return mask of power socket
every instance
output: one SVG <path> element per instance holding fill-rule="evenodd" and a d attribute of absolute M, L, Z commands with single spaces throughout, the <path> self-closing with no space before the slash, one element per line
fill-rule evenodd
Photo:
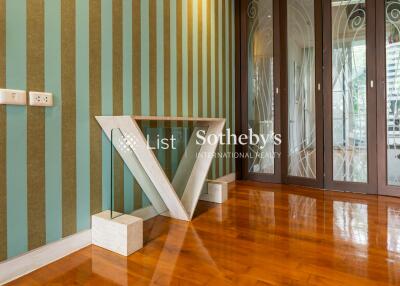
<path fill-rule="evenodd" d="M 0 105 L 26 105 L 26 91 L 22 90 L 1 89 L 0 89 Z"/>
<path fill-rule="evenodd" d="M 53 106 L 53 97 L 52 93 L 40 92 L 35 92 L 31 91 L 30 93 L 29 91 L 29 105 L 32 106 L 36 106 L 49 107 Z"/>

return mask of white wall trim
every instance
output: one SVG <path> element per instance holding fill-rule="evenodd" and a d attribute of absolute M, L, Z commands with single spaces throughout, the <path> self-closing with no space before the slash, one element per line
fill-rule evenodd
<path fill-rule="evenodd" d="M 0 263 L 0 285 L 2 285 L 18 278 L 49 264 L 64 257 L 85 247 L 92 244 L 92 235 L 90 229 L 70 236 L 55 242 L 46 245 L 16 257 Z M 144 208 L 134 211 L 131 215 L 139 217 L 145 220 L 151 219 L 159 214 L 152 205 Z M 229 183 L 236 181 L 236 173 L 231 173 L 227 175 L 216 179 L 215 181 L 219 181 Z"/>
<path fill-rule="evenodd" d="M 150 219 L 160 214 L 155 209 L 152 205 L 145 207 L 134 211 L 130 214 L 133 216 L 135 216 L 143 219 L 143 221 L 145 221 Z"/>
<path fill-rule="evenodd" d="M 213 181 L 219 181 L 228 183 L 232 183 L 232 182 L 236 181 L 236 173 L 233 172 L 233 173 L 228 174 L 222 177 L 216 179 Z"/>
<path fill-rule="evenodd" d="M 7 283 L 51 263 L 79 250 L 91 244 L 92 240 L 91 234 L 91 230 L 86 230 L 57 241 L 38 248 L 19 256 L 0 263 L 0 285 Z"/>

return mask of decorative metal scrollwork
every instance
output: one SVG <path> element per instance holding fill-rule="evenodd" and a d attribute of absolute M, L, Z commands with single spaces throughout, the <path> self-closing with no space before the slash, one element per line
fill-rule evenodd
<path fill-rule="evenodd" d="M 258 9 L 258 4 L 259 0 L 251 0 L 248 5 L 247 12 L 249 18 L 254 19 L 257 17 Z"/>

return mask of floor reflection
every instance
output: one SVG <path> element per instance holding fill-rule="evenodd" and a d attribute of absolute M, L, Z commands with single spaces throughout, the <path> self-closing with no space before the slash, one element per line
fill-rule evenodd
<path fill-rule="evenodd" d="M 366 204 L 354 203 L 339 201 L 334 201 L 333 204 L 334 218 L 333 216 L 334 226 L 334 232 L 335 238 L 350 242 L 361 245 L 368 245 L 368 207 Z"/>
<path fill-rule="evenodd" d="M 317 210 L 316 208 L 317 204 L 317 200 L 314 198 L 299 195 L 289 194 L 288 198 L 289 206 L 289 225 L 291 232 L 296 231 L 302 231 L 307 230 L 315 233 L 317 225 L 317 215 L 316 217 Z"/>
<path fill-rule="evenodd" d="M 14 285 L 72 284 L 81 285 L 267 285 L 400 285 L 400 199 L 329 192 L 296 187 L 242 182 L 230 190 L 230 199 L 222 205 L 200 202 L 194 220 L 190 222 L 180 221 L 161 216 L 146 221 L 144 227 L 145 248 L 126 258 L 97 247 L 91 246 L 16 281 Z"/>
<path fill-rule="evenodd" d="M 392 252 L 400 253 L 400 208 L 396 208 L 388 207 L 387 210 L 387 249 Z"/>

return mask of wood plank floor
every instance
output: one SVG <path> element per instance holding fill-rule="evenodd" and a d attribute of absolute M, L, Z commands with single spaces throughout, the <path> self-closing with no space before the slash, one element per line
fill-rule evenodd
<path fill-rule="evenodd" d="M 262 184 L 247 182 L 239 182 L 230 187 L 230 199 L 223 205 L 201 203 L 198 208 L 196 218 L 190 223 L 159 217 L 145 223 L 145 248 L 127 258 L 122 257 L 97 247 L 92 246 L 84 249 L 15 281 L 9 285 L 207 285 L 394 285 L 400 285 L 400 199 L 313 190 L 290 186 Z"/>

